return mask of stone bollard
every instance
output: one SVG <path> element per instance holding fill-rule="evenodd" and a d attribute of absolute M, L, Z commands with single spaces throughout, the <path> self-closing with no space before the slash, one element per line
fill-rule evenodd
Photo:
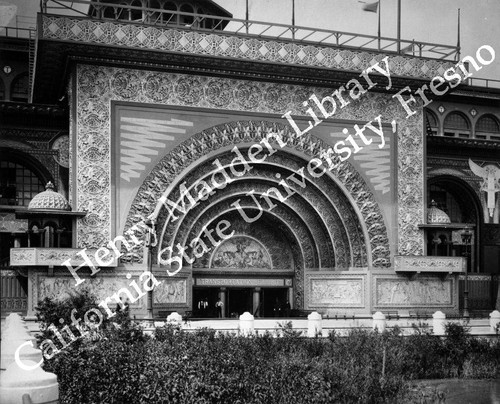
<path fill-rule="evenodd" d="M 41 350 L 34 348 L 32 341 L 12 340 L 2 340 L 1 347 L 1 356 L 0 369 L 3 371 L 11 364 L 15 362 L 16 351 L 19 356 L 19 360 L 23 363 L 27 360 L 33 361 L 39 363 L 42 359 L 42 354 Z"/>
<path fill-rule="evenodd" d="M 434 335 L 436 335 L 440 336 L 445 335 L 446 316 L 443 312 L 439 311 L 438 311 L 433 314 L 433 331 Z"/>
<path fill-rule="evenodd" d="M 5 371 L 0 374 L 0 392 L 1 402 L 7 404 L 20 404 L 24 403 L 23 397 L 28 393 L 32 403 L 41 404 L 49 403 L 54 404 L 59 402 L 59 387 L 56 374 L 46 372 L 37 365 L 37 362 L 26 360 L 23 365 L 34 370 L 21 369 L 15 362 L 9 365 Z"/>
<path fill-rule="evenodd" d="M 34 348 L 31 336 L 24 326 L 24 322 L 18 318 L 13 317 L 5 326 L 5 333 L 2 337 L 1 348 L 1 366 L 3 370 L 0 374 L 0 395 L 2 403 L 11 404 L 20 404 L 28 402 L 39 404 L 54 404 L 59 402 L 59 387 L 56 374 L 46 372 L 39 366 L 43 363 L 42 352 L 38 349 Z"/>
<path fill-rule="evenodd" d="M 23 321 L 20 319 L 15 319 L 6 324 L 5 330 L 2 334 L 0 369 L 5 370 L 7 366 L 15 361 L 15 355 L 17 350 L 21 361 L 22 360 L 26 359 L 35 361 L 38 363 L 42 358 L 42 352 L 39 350 L 34 348 L 33 342 L 35 339 L 29 332 L 25 326 Z"/>
<path fill-rule="evenodd" d="M 308 337 L 316 337 L 316 335 L 321 335 L 322 331 L 322 315 L 317 312 L 312 312 L 312 313 L 308 315 Z"/>
<path fill-rule="evenodd" d="M 493 331 L 496 331 L 496 327 L 500 324 L 500 311 L 494 310 L 496 311 L 491 312 L 489 316 L 490 318 L 490 325 Z"/>
<path fill-rule="evenodd" d="M 385 331 L 386 325 L 386 318 L 385 316 L 381 311 L 374 313 L 372 317 L 373 319 L 373 329 L 376 330 L 381 333 Z"/>
<path fill-rule="evenodd" d="M 182 317 L 179 313 L 175 312 L 172 312 L 167 318 L 167 323 L 173 323 L 182 324 Z"/>
<path fill-rule="evenodd" d="M 248 312 L 244 312 L 239 318 L 239 324 L 240 332 L 244 335 L 249 336 L 247 335 L 252 335 L 254 331 L 254 316 Z"/>

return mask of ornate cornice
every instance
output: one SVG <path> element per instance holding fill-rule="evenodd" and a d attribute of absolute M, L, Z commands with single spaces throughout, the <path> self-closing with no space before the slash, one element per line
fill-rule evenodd
<path fill-rule="evenodd" d="M 427 141 L 428 149 L 429 151 L 429 146 L 454 146 L 463 148 L 482 149 L 493 149 L 497 150 L 500 149 L 500 141 L 486 140 L 482 139 L 470 138 L 460 138 L 440 136 L 427 136 Z"/>
<path fill-rule="evenodd" d="M 18 113 L 29 114 L 44 115 L 48 115 L 52 117 L 58 117 L 65 116 L 68 112 L 68 108 L 57 105 L 37 104 L 33 104 L 17 102 L 4 101 L 0 101 L 0 113 Z"/>
<path fill-rule="evenodd" d="M 337 86 L 348 81 L 370 66 L 388 56 L 392 76 L 393 92 L 409 84 L 416 88 L 420 83 L 440 74 L 453 65 L 452 62 L 411 56 L 362 50 L 355 48 L 329 46 L 318 43 L 296 43 L 280 38 L 265 38 L 249 36 L 241 36 L 224 32 L 210 33 L 166 27 L 154 27 L 132 24 L 121 21 L 103 21 L 83 18 L 43 15 L 38 44 L 34 99 L 37 100 L 61 94 L 65 77 L 68 71 L 68 58 L 75 56 L 102 58 L 109 59 L 103 64 L 114 63 L 121 67 L 134 65 L 138 68 L 155 69 L 180 69 L 184 72 L 202 73 L 199 68 L 211 70 L 210 75 L 234 75 L 256 79 L 259 75 L 271 77 L 274 82 L 283 80 L 318 85 L 318 80 L 323 81 L 325 86 Z M 198 66 L 198 71 L 193 70 L 193 66 Z"/>

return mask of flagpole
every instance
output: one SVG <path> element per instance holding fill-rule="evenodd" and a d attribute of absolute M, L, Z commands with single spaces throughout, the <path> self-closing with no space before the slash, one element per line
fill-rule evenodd
<path fill-rule="evenodd" d="M 383 1 L 379 0 L 378 7 L 378 49 L 380 52 L 381 48 L 381 2 Z"/>
<path fill-rule="evenodd" d="M 400 53 L 401 49 L 401 0 L 398 0 L 397 13 L 397 41 L 398 39 L 397 46 L 397 52 Z"/>
<path fill-rule="evenodd" d="M 457 40 L 457 61 L 460 60 L 461 53 L 460 50 L 460 16 L 461 10 L 462 9 L 458 8 L 458 21 Z"/>
<path fill-rule="evenodd" d="M 246 0 L 246 13 L 245 18 L 246 32 L 248 35 L 248 28 L 249 12 L 249 0 Z"/>
<path fill-rule="evenodd" d="M 292 38 L 295 39 L 295 0 L 292 0 Z"/>

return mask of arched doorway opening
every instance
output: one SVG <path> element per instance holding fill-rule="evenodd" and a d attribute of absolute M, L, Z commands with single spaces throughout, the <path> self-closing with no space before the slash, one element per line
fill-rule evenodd
<path fill-rule="evenodd" d="M 434 201 L 437 207 L 448 215 L 452 224 L 461 225 L 463 227 L 467 224 L 472 225 L 474 234 L 472 238 L 471 251 L 468 267 L 468 272 L 482 272 L 480 255 L 478 247 L 479 243 L 479 238 L 481 233 L 482 213 L 480 202 L 473 189 L 464 181 L 459 178 L 448 175 L 441 175 L 428 180 L 427 195 L 428 206 Z M 441 230 L 439 235 L 428 233 L 428 255 L 438 255 L 442 256 L 463 255 L 465 250 L 460 238 L 460 228 L 455 229 Z"/>
<path fill-rule="evenodd" d="M 156 218 L 159 243 L 153 253 L 154 264 L 169 269 L 175 256 L 192 273 L 193 291 L 190 306 L 196 311 L 201 300 L 224 297 L 227 316 L 249 304 L 251 295 L 253 312 L 269 313 L 275 306 L 267 300 L 272 299 L 283 309 L 301 309 L 304 303 L 304 271 L 331 271 L 390 266 L 389 241 L 381 212 L 368 186 L 348 162 L 341 162 L 335 156 L 325 175 L 314 175 L 307 168 L 310 159 L 320 155 L 328 146 L 312 136 L 303 136 L 300 140 L 282 123 L 259 121 L 239 121 L 213 127 L 193 136 L 164 157 L 145 180 L 134 201 L 128 216 L 125 232 L 146 215 Z M 213 231 L 222 223 L 227 223 L 231 237 L 240 238 L 240 245 L 233 239 L 225 250 L 227 262 L 217 256 L 220 239 L 211 240 L 206 231 Z M 242 296 L 240 306 L 227 307 L 238 293 Z M 254 264 L 261 258 L 268 254 L 269 265 Z M 268 137 L 269 133 L 279 134 L 284 142 Z M 141 252 L 133 252 L 127 256 L 133 262 Z M 216 302 L 207 302 L 211 308 Z"/>

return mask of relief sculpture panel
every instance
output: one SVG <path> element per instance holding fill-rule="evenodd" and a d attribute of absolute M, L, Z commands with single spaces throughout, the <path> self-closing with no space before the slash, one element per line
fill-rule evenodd
<path fill-rule="evenodd" d="M 310 287 L 309 306 L 316 307 L 353 306 L 363 306 L 363 279 L 311 279 Z"/>
<path fill-rule="evenodd" d="M 161 284 L 155 287 L 153 295 L 154 303 L 157 304 L 187 304 L 187 279 L 163 279 Z"/>
<path fill-rule="evenodd" d="M 33 288 L 33 305 L 36 306 L 37 302 L 47 297 L 58 300 L 62 300 L 81 290 L 74 287 L 75 281 L 73 277 L 64 277 L 60 276 L 50 277 L 39 274 L 36 278 L 36 283 L 38 287 Z M 125 288 L 131 292 L 134 297 L 138 294 L 129 286 L 131 280 L 125 279 L 125 276 L 120 277 L 116 276 L 98 276 L 94 278 L 86 278 L 85 285 L 97 298 L 99 302 L 109 297 L 118 292 L 121 288 Z M 142 298 L 136 302 L 131 304 L 131 307 L 141 307 Z M 111 309 L 115 309 L 114 301 L 108 305 Z M 126 296 L 124 292 L 119 296 Z"/>
<path fill-rule="evenodd" d="M 414 280 L 398 279 L 376 279 L 376 305 L 389 306 L 422 306 L 437 305 L 448 306 L 453 305 L 453 279 L 442 280 L 438 278 L 422 278 Z"/>
<path fill-rule="evenodd" d="M 218 247 L 213 256 L 210 267 L 219 268 L 238 268 L 242 269 L 257 268 L 271 268 L 271 260 L 267 251 L 260 243 L 248 237 L 237 236 L 226 241 Z"/>

